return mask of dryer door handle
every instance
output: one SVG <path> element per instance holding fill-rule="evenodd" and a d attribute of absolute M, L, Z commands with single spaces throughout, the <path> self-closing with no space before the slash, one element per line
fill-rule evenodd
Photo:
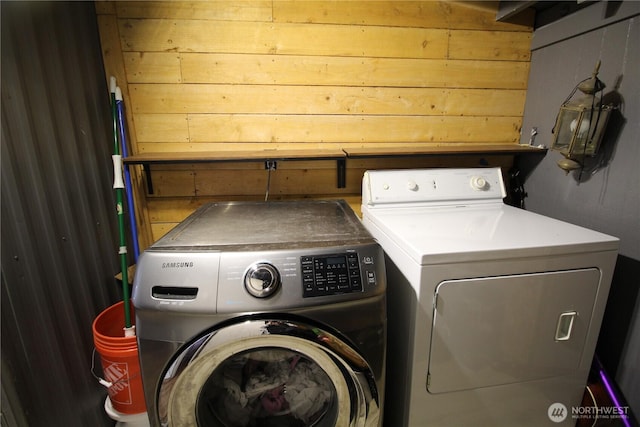
<path fill-rule="evenodd" d="M 558 320 L 555 335 L 555 341 L 566 341 L 570 339 L 575 319 L 578 314 L 577 311 L 568 311 L 560 314 Z"/>

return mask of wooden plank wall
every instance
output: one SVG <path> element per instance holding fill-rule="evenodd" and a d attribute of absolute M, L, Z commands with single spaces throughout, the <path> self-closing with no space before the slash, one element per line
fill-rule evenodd
<path fill-rule="evenodd" d="M 106 77 L 115 76 L 126 100 L 130 153 L 303 149 L 438 144 L 518 144 L 529 69 L 532 18 L 520 23 L 495 22 L 496 2 L 380 1 L 268 1 L 242 1 L 96 2 Z M 134 168 L 141 246 L 149 245 L 201 204 L 211 200 L 264 199 L 268 175 L 261 162 L 155 166 L 153 174 L 154 194 L 146 193 L 143 174 L 139 167 Z M 271 173 L 269 198 L 344 197 L 358 209 L 362 171 L 373 168 L 478 165 L 479 158 L 455 157 L 448 158 L 348 160 L 346 188 L 336 189 L 335 161 L 278 162 L 278 169 Z M 490 158 L 489 163 L 509 166 L 510 157 Z"/>

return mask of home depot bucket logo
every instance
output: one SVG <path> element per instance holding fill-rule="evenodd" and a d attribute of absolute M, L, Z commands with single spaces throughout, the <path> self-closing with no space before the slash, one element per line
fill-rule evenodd
<path fill-rule="evenodd" d="M 127 362 L 113 362 L 102 358 L 104 378 L 113 384 L 108 389 L 108 393 L 111 401 L 123 404 L 132 404 L 132 400 L 131 391 L 129 385 L 129 367 Z"/>

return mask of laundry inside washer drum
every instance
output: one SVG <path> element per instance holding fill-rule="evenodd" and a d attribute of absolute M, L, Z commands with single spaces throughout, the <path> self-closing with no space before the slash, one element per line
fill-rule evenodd
<path fill-rule="evenodd" d="M 260 425 L 277 426 L 312 426 L 322 419 L 333 419 L 328 412 L 333 405 L 333 400 L 336 393 L 329 376 L 320 366 L 297 352 L 275 348 L 246 351 L 225 361 L 211 375 L 200 394 L 198 401 L 197 415 L 200 425 L 222 425 L 228 427 Z"/>

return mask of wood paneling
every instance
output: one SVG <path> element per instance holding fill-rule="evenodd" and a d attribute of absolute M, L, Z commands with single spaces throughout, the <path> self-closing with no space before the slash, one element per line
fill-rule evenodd
<path fill-rule="evenodd" d="M 237 84 L 225 85 L 133 84 L 129 88 L 134 113 L 155 114 L 175 114 L 192 113 L 215 114 L 235 113 L 256 114 L 354 115 L 363 114 L 369 115 L 438 116 L 517 116 L 521 113 L 525 92 L 508 90 L 424 88 L 411 88 L 324 86 L 245 85 Z"/>
<path fill-rule="evenodd" d="M 514 117 L 484 117 L 480 120 L 476 117 L 446 116 L 426 116 L 308 115 L 285 115 L 197 114 L 193 114 L 189 116 L 190 128 L 190 137 L 192 142 L 216 142 L 233 141 L 237 143 L 248 142 L 262 142 L 266 144 L 273 142 L 346 142 L 356 143 L 379 142 L 452 142 L 465 141 L 469 143 L 495 141 L 515 143 L 519 137 L 519 119 Z"/>
<path fill-rule="evenodd" d="M 124 51 L 241 53 L 254 54 L 290 54 L 377 57 L 426 58 L 439 58 L 446 55 L 448 31 L 437 29 L 331 25 L 297 24 L 279 24 L 255 22 L 187 20 L 154 19 L 128 19 L 119 21 L 119 29 Z"/>
<path fill-rule="evenodd" d="M 272 21 L 272 1 L 258 1 L 217 0 L 213 1 L 129 1 L 116 2 L 118 16 L 124 18 L 155 18 L 196 20 L 223 20 L 232 21 L 237 20 L 260 21 Z"/>
<path fill-rule="evenodd" d="M 125 96 L 133 153 L 232 151 L 236 150 L 291 149 L 313 150 L 332 148 L 425 144 L 517 144 L 519 137 L 529 68 L 532 22 L 514 24 L 495 21 L 495 2 L 385 1 L 282 1 L 126 2 L 97 2 L 106 75 L 116 75 Z M 167 197 L 178 212 L 190 211 L 203 198 L 261 198 L 266 184 L 263 164 L 251 166 L 200 165 L 154 168 L 154 194 L 137 194 L 150 224 L 147 242 L 155 239 L 168 227 L 156 221 L 157 200 Z M 295 162 L 272 173 L 273 197 L 358 197 L 362 170 L 347 162 L 347 189 L 336 189 L 335 163 L 315 168 Z M 138 189 L 146 179 L 139 166 L 135 167 Z M 447 166 L 460 166 L 462 157 L 451 157 Z"/>
<path fill-rule="evenodd" d="M 516 24 L 506 24 L 495 20 L 497 5 L 492 2 L 477 1 L 461 2 L 433 1 L 372 1 L 280 1 L 274 2 L 274 21 L 293 22 L 330 23 L 412 27 L 455 29 L 497 30 L 530 32 L 533 21 Z"/>

